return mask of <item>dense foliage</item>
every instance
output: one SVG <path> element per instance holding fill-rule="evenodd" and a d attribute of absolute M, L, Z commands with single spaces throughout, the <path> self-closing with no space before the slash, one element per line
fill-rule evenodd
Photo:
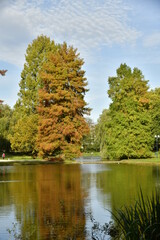
<path fill-rule="evenodd" d="M 1 151 L 9 151 L 10 149 L 10 143 L 9 139 L 10 129 L 10 120 L 12 117 L 12 111 L 10 107 L 7 105 L 5 104 L 3 105 L 4 104 L 0 105 L 0 147 Z"/>
<path fill-rule="evenodd" d="M 24 68 L 21 74 L 20 89 L 18 94 L 19 98 L 15 105 L 11 116 L 7 116 L 0 118 L 0 129 L 4 129 L 0 132 L 1 143 L 8 141 L 5 145 L 8 150 L 11 142 L 12 151 L 24 152 L 35 154 L 39 153 L 42 157 L 46 158 L 50 156 L 66 158 L 72 158 L 78 156 L 81 151 L 93 152 L 101 150 L 101 156 L 111 160 L 115 159 L 146 158 L 151 156 L 153 151 L 160 147 L 160 138 L 155 140 L 155 135 L 160 135 L 160 87 L 153 90 L 149 90 L 148 81 L 146 81 L 141 71 L 136 68 L 132 69 L 125 64 L 121 64 L 115 77 L 108 77 L 108 83 L 109 87 L 108 94 L 112 102 L 109 107 L 109 109 L 105 109 L 99 117 L 97 125 L 93 124 L 92 120 L 85 118 L 90 111 L 86 103 L 84 98 L 87 91 L 87 81 L 85 77 L 85 73 L 82 69 L 84 62 L 79 56 L 76 49 L 72 47 L 68 47 L 66 43 L 60 44 L 56 44 L 47 37 L 42 35 L 30 43 L 26 51 Z M 0 75 L 4 76 L 7 70 L 0 70 Z M 0 103 L 4 102 L 0 100 Z"/>
<path fill-rule="evenodd" d="M 46 60 L 49 52 L 55 52 L 57 48 L 53 41 L 52 41 L 47 37 L 42 35 L 36 38 L 38 39 L 33 40 L 32 44 L 29 44 L 25 54 L 26 61 L 24 65 L 24 68 L 21 74 L 20 89 L 18 95 L 19 97 L 14 107 L 14 111 L 13 116 L 11 122 L 11 134 L 10 138 L 12 150 L 22 152 L 30 152 L 35 154 L 36 150 L 36 140 L 38 129 L 37 107 L 39 95 L 38 94 L 38 89 L 42 87 L 40 80 L 39 74 L 41 70 L 43 64 Z"/>
<path fill-rule="evenodd" d="M 100 148 L 99 147 L 100 143 L 98 137 L 97 139 L 96 129 L 96 125 L 92 120 L 91 118 L 86 118 L 86 121 L 89 127 L 89 133 L 83 137 L 82 147 L 82 151 L 88 153 L 99 152 Z"/>
<path fill-rule="evenodd" d="M 26 53 L 26 63 L 24 64 L 24 68 L 21 74 L 20 89 L 18 94 L 19 98 L 14 107 L 14 111 L 10 126 L 11 126 L 11 131 L 10 138 L 12 150 L 20 152 L 26 152 L 34 154 L 40 153 L 38 154 L 47 159 L 48 156 L 72 158 L 80 154 L 81 143 L 84 135 L 89 131 L 88 126 L 85 120 L 84 115 L 89 113 L 90 109 L 88 108 L 84 98 L 86 92 L 88 91 L 86 87 L 87 83 L 82 67 L 84 62 L 79 56 L 73 47 L 67 47 L 66 43 L 57 45 L 47 37 L 42 35 L 33 41 L 28 47 Z"/>
<path fill-rule="evenodd" d="M 108 94 L 112 101 L 110 105 L 109 111 L 104 111 L 99 121 L 99 133 L 101 140 L 101 148 L 102 156 L 109 159 L 141 158 L 150 157 L 152 153 L 151 152 L 153 147 L 154 139 L 151 132 L 152 124 L 152 118 L 150 112 L 151 103 L 150 98 L 148 82 L 144 78 L 144 77 L 139 69 L 135 68 L 133 70 L 125 64 L 121 64 L 121 65 L 117 70 L 117 77 L 109 77 L 108 81 L 109 87 Z M 101 132 L 104 132 L 104 135 L 102 136 Z"/>
<path fill-rule="evenodd" d="M 86 92 L 87 81 L 84 75 L 86 73 L 82 70 L 83 60 L 79 58 L 79 55 L 73 47 L 68 47 L 65 42 L 55 54 L 51 53 L 48 58 L 46 63 L 44 63 L 40 76 L 41 80 L 43 84 L 43 88 L 39 92 L 39 101 L 40 103 L 38 108 L 39 118 L 38 145 L 39 152 L 43 157 L 52 156 L 64 158 L 72 158 L 80 154 L 81 143 L 83 136 L 89 131 L 88 126 L 84 118 L 84 114 L 88 114 L 90 110 L 85 106 L 87 105 L 84 99 L 84 96 Z"/>

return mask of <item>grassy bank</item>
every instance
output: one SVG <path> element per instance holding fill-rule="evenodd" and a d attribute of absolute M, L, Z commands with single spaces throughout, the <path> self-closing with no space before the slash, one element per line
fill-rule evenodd
<path fill-rule="evenodd" d="M 101 160 L 96 160 L 96 157 L 100 157 L 100 153 L 98 152 L 91 152 L 89 153 L 83 153 L 82 156 L 83 157 L 86 159 L 85 162 L 82 161 L 82 163 L 88 163 L 93 164 L 91 163 L 111 164 L 131 164 L 140 165 L 138 164 L 144 165 L 142 164 L 149 165 L 160 165 L 160 155 L 159 158 L 155 158 L 155 157 L 147 159 L 130 159 L 118 161 L 111 161 L 103 159 Z M 50 161 L 44 160 L 38 157 L 36 158 L 32 158 L 34 157 L 30 155 L 11 153 L 6 153 L 5 161 L 4 162 L 1 156 L 0 159 L 0 165 L 9 165 L 13 163 L 26 164 L 48 164 L 60 162 L 58 160 L 56 161 Z M 81 163 L 81 162 L 73 160 L 74 161 L 67 160 L 63 162 L 60 163 L 70 164 L 73 163 Z M 95 159 L 91 159 L 94 158 L 95 156 Z"/>
<path fill-rule="evenodd" d="M 135 159 L 123 160 L 118 163 L 125 164 L 152 164 L 150 165 L 154 164 L 152 165 L 156 164 L 160 164 L 160 158 L 151 158 L 147 159 Z"/>
<path fill-rule="evenodd" d="M 100 152 L 83 152 L 82 155 L 82 157 L 100 157 Z"/>

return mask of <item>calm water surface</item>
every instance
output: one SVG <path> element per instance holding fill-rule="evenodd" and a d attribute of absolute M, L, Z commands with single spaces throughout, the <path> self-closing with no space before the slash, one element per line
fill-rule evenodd
<path fill-rule="evenodd" d="M 0 167 L 0 240 L 16 239 L 12 236 L 15 234 L 21 236 L 25 239 L 42 240 L 54 239 L 58 240 L 70 238 L 71 239 L 91 239 L 90 234 L 90 230 L 92 226 L 91 215 L 97 221 L 103 224 L 112 220 L 110 212 L 126 204 L 132 203 L 137 197 L 137 193 L 140 186 L 145 194 L 150 195 L 154 189 L 160 185 L 160 169 L 155 166 L 138 166 L 115 164 L 84 164 L 80 165 L 52 165 L 4 166 Z M 10 235 L 7 229 L 13 230 Z"/>

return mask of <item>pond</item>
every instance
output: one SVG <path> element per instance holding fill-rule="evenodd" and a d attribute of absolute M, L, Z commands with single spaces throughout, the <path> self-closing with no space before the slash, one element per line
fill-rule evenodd
<path fill-rule="evenodd" d="M 160 169 L 156 166 L 142 166 L 118 164 L 71 164 L 67 165 L 59 164 L 55 165 L 28 165 L 0 166 L 0 239 L 4 240 L 20 238 L 24 239 L 43 240 L 54 239 L 58 240 L 65 239 L 91 239 L 92 217 L 102 225 L 106 222 L 109 222 L 112 218 L 110 211 L 114 211 L 116 207 L 119 208 L 125 204 L 132 204 L 137 197 L 138 190 L 141 187 L 145 195 L 151 195 L 153 190 L 160 185 Z"/>

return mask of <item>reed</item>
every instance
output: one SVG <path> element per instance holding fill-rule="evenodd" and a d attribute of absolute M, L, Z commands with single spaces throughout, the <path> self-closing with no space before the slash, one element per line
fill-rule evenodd
<path fill-rule="evenodd" d="M 134 240 L 138 240 L 142 239 L 153 240 L 160 239 L 160 193 L 157 189 L 154 194 L 153 192 L 151 197 L 146 197 L 146 199 L 144 199 L 144 197 L 141 188 L 138 197 L 138 199 L 133 206 L 125 207 L 116 211 L 116 215 L 115 213 L 114 216 L 116 224 L 116 228 L 119 229 L 119 239 Z"/>

